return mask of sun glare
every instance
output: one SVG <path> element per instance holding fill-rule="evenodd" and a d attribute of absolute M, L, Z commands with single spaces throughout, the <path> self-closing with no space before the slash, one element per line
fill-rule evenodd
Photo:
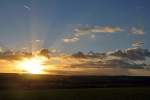
<path fill-rule="evenodd" d="M 25 73 L 36 74 L 44 74 L 44 66 L 45 68 L 44 63 L 46 60 L 46 58 L 45 57 L 37 56 L 38 57 L 26 58 L 25 58 L 17 63 L 17 66 L 21 68 L 21 70 L 25 72 Z"/>

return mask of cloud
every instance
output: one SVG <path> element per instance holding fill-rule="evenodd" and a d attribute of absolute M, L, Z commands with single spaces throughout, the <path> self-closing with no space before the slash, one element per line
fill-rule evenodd
<path fill-rule="evenodd" d="M 136 48 L 128 48 L 130 49 L 122 50 L 118 50 L 110 54 L 110 55 L 119 57 L 123 58 L 127 58 L 131 60 L 145 60 L 145 57 L 150 57 L 150 51 L 148 49 Z"/>
<path fill-rule="evenodd" d="M 96 37 L 96 35 L 92 34 L 91 37 L 93 39 L 97 38 Z"/>
<path fill-rule="evenodd" d="M 71 37 L 67 38 L 66 37 L 62 40 L 66 43 L 70 43 L 77 42 L 81 37 L 85 36 L 90 35 L 93 40 L 96 36 L 95 32 L 96 33 L 111 33 L 120 32 L 124 30 L 119 27 L 107 26 L 100 27 L 102 26 L 81 26 L 77 28 L 74 28 L 73 30 L 73 34 L 72 32 Z"/>
<path fill-rule="evenodd" d="M 136 48 L 129 48 L 129 49 L 113 51 L 110 53 L 105 52 L 103 53 L 97 53 L 93 52 L 89 54 L 90 53 L 78 53 L 74 54 L 77 56 L 71 55 L 80 61 L 80 63 L 72 63 L 70 66 L 71 69 L 76 69 L 76 68 L 80 69 L 85 70 L 89 69 L 88 72 L 94 71 L 94 74 L 101 74 L 101 71 L 103 71 L 103 74 L 109 75 L 113 75 L 118 73 L 118 75 L 150 75 L 150 72 L 149 72 L 146 74 L 143 73 L 146 71 L 150 71 L 150 64 L 145 62 L 149 62 L 150 61 L 146 59 L 149 58 L 150 60 L 150 51 L 148 49 Z M 136 71 L 142 71 L 139 73 L 133 73 Z M 108 70 L 111 73 L 107 73 Z M 134 72 L 131 71 L 135 70 L 134 71 Z M 109 70 L 110 69 L 112 70 Z M 98 71 L 95 71 L 96 70 Z"/>
<path fill-rule="evenodd" d="M 91 30 L 92 32 L 101 33 L 108 33 L 121 32 L 123 30 L 119 27 L 115 27 L 108 26 L 104 27 L 96 27 Z"/>
<path fill-rule="evenodd" d="M 150 52 L 148 49 L 136 48 L 127 48 L 129 49 L 113 51 L 110 53 L 105 52 L 101 53 L 91 51 L 87 53 L 79 52 L 78 53 L 66 56 L 51 56 L 45 64 L 48 67 L 49 64 L 59 67 L 60 68 L 56 70 L 54 69 L 55 70 L 54 73 L 57 72 L 60 74 L 59 71 L 63 71 L 62 75 L 68 72 L 69 72 L 68 75 L 70 74 L 70 75 L 74 73 L 75 75 L 85 73 L 83 74 L 88 75 L 89 72 L 92 75 L 98 74 L 113 75 L 118 73 L 118 75 L 135 75 L 135 71 L 141 70 L 141 74 L 136 73 L 136 75 L 145 75 L 144 73 L 145 71 L 149 71 L 149 76 L 150 74 Z M 6 71 L 8 71 L 10 66 L 11 69 L 10 72 L 14 72 L 13 71 L 12 69 L 16 66 L 12 66 L 12 65 L 14 62 L 22 59 L 22 55 L 14 55 L 7 52 L 5 53 L 1 53 L 0 58 L 0 64 L 6 68 Z M 33 57 L 31 56 L 26 56 L 29 57 Z M 55 52 L 56 52 L 55 48 L 54 51 Z M 49 70 L 50 74 L 53 69 L 51 71 L 50 72 Z M 129 74 L 128 72 L 129 70 Z"/>
<path fill-rule="evenodd" d="M 87 27 L 82 27 L 76 28 L 74 29 L 75 35 L 76 36 L 80 36 L 94 33 L 112 33 L 124 31 L 119 27 L 107 26 L 102 27 L 98 26 L 85 26 Z"/>
<path fill-rule="evenodd" d="M 129 31 L 130 34 L 140 35 L 144 35 L 145 33 L 143 28 L 141 27 L 132 27 Z"/>
<path fill-rule="evenodd" d="M 31 9 L 29 6 L 25 5 L 24 4 L 24 8 L 25 8 L 30 11 Z"/>
<path fill-rule="evenodd" d="M 108 34 L 121 32 L 125 31 L 124 29 L 117 26 L 96 26 L 84 25 L 86 26 L 81 25 L 77 27 L 72 30 L 72 33 L 69 38 L 67 37 L 66 37 L 62 40 L 66 43 L 72 43 L 77 42 L 81 38 L 85 36 L 89 36 L 93 39 L 95 39 L 98 33 L 99 34 Z M 142 28 L 144 27 L 132 27 L 129 29 L 129 33 L 131 34 L 138 35 L 144 35 L 145 33 L 144 29 Z M 143 44 L 141 42 L 137 42 L 132 44 L 134 45 L 132 46 L 139 46 Z"/>
<path fill-rule="evenodd" d="M 67 43 L 71 43 L 79 41 L 79 38 L 77 37 L 73 37 L 71 38 L 65 38 L 64 37 L 63 42 Z"/>
<path fill-rule="evenodd" d="M 132 44 L 133 47 L 140 47 L 145 43 L 142 41 L 133 41 Z"/>

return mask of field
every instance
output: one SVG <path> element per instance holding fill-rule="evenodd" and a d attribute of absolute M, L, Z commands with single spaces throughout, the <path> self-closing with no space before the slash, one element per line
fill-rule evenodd
<path fill-rule="evenodd" d="M 43 90 L 39 91 L 41 90 L 36 91 L 32 90 L 23 90 L 7 91 L 1 91 L 0 94 L 0 100 L 150 100 L 150 88 L 141 88 L 143 87 L 138 88 L 134 88 L 130 87 L 131 88 L 98 88 L 80 89 L 61 89 Z"/>
<path fill-rule="evenodd" d="M 150 100 L 150 77 L 136 76 L 73 76 L 53 75 L 36 75 L 16 74 L 0 74 L 0 100 Z"/>

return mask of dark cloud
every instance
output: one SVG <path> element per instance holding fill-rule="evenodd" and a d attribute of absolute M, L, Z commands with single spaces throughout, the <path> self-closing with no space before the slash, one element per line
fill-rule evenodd
<path fill-rule="evenodd" d="M 92 51 L 91 51 L 86 54 L 82 53 L 84 52 L 79 52 L 73 55 L 73 57 L 76 57 L 78 59 L 86 59 L 83 63 L 77 64 L 75 64 L 75 63 L 70 66 L 72 68 L 98 68 L 96 69 L 101 68 L 99 69 L 108 68 L 114 68 L 131 69 L 139 69 L 148 70 L 150 69 L 150 65 L 143 62 L 146 60 L 146 57 L 150 57 L 150 53 L 148 49 L 136 48 L 128 48 L 130 49 L 122 50 L 118 50 L 110 53 L 104 52 L 106 53 L 96 53 Z"/>
<path fill-rule="evenodd" d="M 131 49 L 123 50 L 119 50 L 111 54 L 111 55 L 120 57 L 124 57 L 128 58 L 132 60 L 145 60 L 145 57 L 150 57 L 150 53 L 148 49 L 136 48 L 129 48 Z"/>

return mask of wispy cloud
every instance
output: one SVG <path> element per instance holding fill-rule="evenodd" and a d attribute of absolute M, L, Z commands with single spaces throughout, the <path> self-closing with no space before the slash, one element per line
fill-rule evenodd
<path fill-rule="evenodd" d="M 91 37 L 93 39 L 97 38 L 96 37 L 95 34 L 92 34 Z"/>
<path fill-rule="evenodd" d="M 85 26 L 87 27 L 83 27 L 75 28 L 74 31 L 76 36 L 87 35 L 87 34 L 98 33 L 112 33 L 124 31 L 119 27 L 107 26 L 102 27 L 98 26 Z"/>
<path fill-rule="evenodd" d="M 133 41 L 132 44 L 133 47 L 140 47 L 145 43 L 142 41 Z"/>
<path fill-rule="evenodd" d="M 96 36 L 96 33 L 107 33 L 105 34 L 112 33 L 121 32 L 124 30 L 119 27 L 109 26 L 102 26 L 104 27 L 98 26 L 81 26 L 79 27 L 75 28 L 74 27 L 73 32 L 69 38 L 66 37 L 62 40 L 66 43 L 70 43 L 77 42 L 79 40 L 80 40 L 81 37 L 85 36 L 90 35 L 93 40 Z"/>
<path fill-rule="evenodd" d="M 77 37 L 74 37 L 70 38 L 65 38 L 62 40 L 66 43 L 71 43 L 79 41 L 79 38 Z"/>
<path fill-rule="evenodd" d="M 144 35 L 145 34 L 144 29 L 145 28 L 139 27 L 132 27 L 129 31 L 130 34 L 140 35 Z"/>
<path fill-rule="evenodd" d="M 31 9 L 29 6 L 25 5 L 24 4 L 24 8 L 25 8 L 30 11 Z"/>
<path fill-rule="evenodd" d="M 92 38 L 90 39 L 95 39 L 98 34 L 104 34 L 102 35 L 106 34 L 117 33 L 126 31 L 124 32 L 127 32 L 128 30 L 129 34 L 140 35 L 144 35 L 145 33 L 144 28 L 142 27 L 132 27 L 128 29 L 121 28 L 118 26 L 93 26 L 87 25 L 83 26 L 85 25 L 81 25 L 73 29 L 71 34 L 69 38 L 67 37 L 66 37 L 62 40 L 66 43 L 73 43 L 79 41 L 82 37 L 86 36 L 90 36 Z M 135 47 L 142 45 L 144 43 L 142 43 L 138 41 L 138 42 L 135 43 L 135 41 L 132 45 Z"/>

